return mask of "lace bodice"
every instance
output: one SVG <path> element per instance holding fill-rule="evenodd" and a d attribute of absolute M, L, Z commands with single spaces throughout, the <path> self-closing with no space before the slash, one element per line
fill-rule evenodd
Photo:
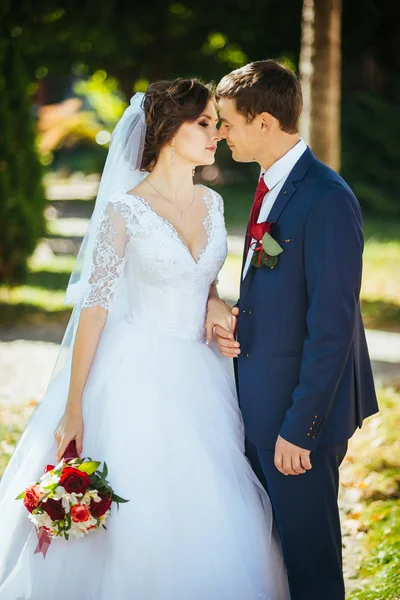
<path fill-rule="evenodd" d="M 206 307 L 210 286 L 215 280 L 224 262 L 227 252 L 226 232 L 223 213 L 223 202 L 221 196 L 211 189 L 202 186 L 204 190 L 203 199 L 207 210 L 203 224 L 206 234 L 206 243 L 196 262 L 172 224 L 153 210 L 147 201 L 140 196 L 119 192 L 112 197 L 105 207 L 99 227 L 94 248 L 92 268 L 82 307 L 100 306 L 110 311 L 116 304 L 119 294 L 126 295 L 126 307 L 125 318 L 132 322 L 139 321 L 160 333 L 187 340 L 203 340 Z"/>

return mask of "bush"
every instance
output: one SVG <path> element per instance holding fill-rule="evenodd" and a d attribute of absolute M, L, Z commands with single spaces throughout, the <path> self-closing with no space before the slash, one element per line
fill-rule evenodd
<path fill-rule="evenodd" d="M 22 280 L 27 272 L 27 259 L 33 252 L 38 240 L 44 233 L 45 227 L 43 211 L 45 202 L 41 179 L 41 168 L 35 149 L 35 139 L 31 105 L 28 93 L 29 80 L 21 53 L 18 37 L 18 30 L 9 26 L 7 18 L 2 15 L 0 30 L 0 129 L 2 139 L 0 146 L 0 283 L 13 284 Z"/>
<path fill-rule="evenodd" d="M 352 188 L 365 211 L 383 216 L 393 216 L 400 215 L 400 146 L 398 142 L 400 134 L 400 121 L 398 117 L 398 106 L 382 96 L 366 92 L 353 92 L 344 97 L 342 108 L 342 165 L 341 174 Z"/>

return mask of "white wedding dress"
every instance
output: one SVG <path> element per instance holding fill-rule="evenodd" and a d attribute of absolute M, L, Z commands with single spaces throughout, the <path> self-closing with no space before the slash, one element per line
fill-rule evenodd
<path fill-rule="evenodd" d="M 203 223 L 208 240 L 197 262 L 170 223 L 156 213 L 143 198 L 120 191 L 106 204 L 96 240 L 90 284 L 83 305 L 111 308 L 121 292 L 120 279 L 124 272 L 125 296 L 130 299 L 123 318 L 108 316 L 83 395 L 84 427 L 83 455 L 108 462 L 110 483 L 118 494 L 131 500 L 117 511 L 114 505 L 106 530 L 99 530 L 79 540 L 54 539 L 45 557 L 34 553 L 37 543 L 36 532 L 21 501 L 14 500 L 21 490 L 40 476 L 46 463 L 55 464 L 54 430 L 64 411 L 70 376 L 70 358 L 53 380 L 27 427 L 5 473 L 0 486 L 0 600 L 212 600 L 289 600 L 285 567 L 274 529 L 270 502 L 244 455 L 244 431 L 237 400 L 231 361 L 222 358 L 214 346 L 205 344 L 204 327 L 207 296 L 226 257 L 227 248 L 221 196 L 203 187 L 207 216 Z"/>

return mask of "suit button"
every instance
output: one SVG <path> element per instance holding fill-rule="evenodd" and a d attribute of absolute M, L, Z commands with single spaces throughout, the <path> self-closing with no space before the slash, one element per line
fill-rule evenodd
<path fill-rule="evenodd" d="M 325 418 L 323 417 L 321 417 L 320 420 L 321 423 L 324 423 L 325 422 Z"/>
<path fill-rule="evenodd" d="M 249 358 L 249 354 L 247 352 L 244 356 L 247 358 L 248 356 Z"/>

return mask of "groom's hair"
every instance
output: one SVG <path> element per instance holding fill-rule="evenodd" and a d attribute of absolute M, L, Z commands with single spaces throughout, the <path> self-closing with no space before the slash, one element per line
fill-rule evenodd
<path fill-rule="evenodd" d="M 278 120 L 281 128 L 284 132 L 292 134 L 298 132 L 298 123 L 302 107 L 302 94 L 299 79 L 292 71 L 274 60 L 269 59 L 250 63 L 239 69 L 235 70 L 223 77 L 216 89 L 216 99 L 225 98 L 234 100 L 237 111 L 245 117 L 248 122 L 252 122 L 256 116 L 264 112 L 268 112 Z"/>

